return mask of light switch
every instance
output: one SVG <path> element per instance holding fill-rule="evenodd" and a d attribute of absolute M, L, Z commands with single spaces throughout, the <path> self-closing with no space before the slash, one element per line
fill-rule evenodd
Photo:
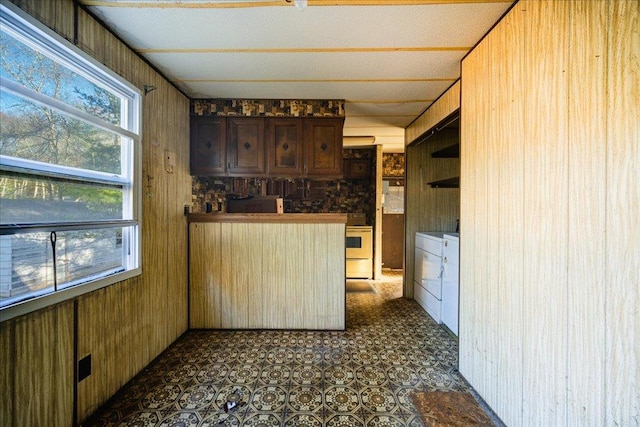
<path fill-rule="evenodd" d="M 165 163 L 165 171 L 172 174 L 176 165 L 175 153 L 171 151 L 167 150 L 165 150 L 165 157 L 164 155 Z"/>

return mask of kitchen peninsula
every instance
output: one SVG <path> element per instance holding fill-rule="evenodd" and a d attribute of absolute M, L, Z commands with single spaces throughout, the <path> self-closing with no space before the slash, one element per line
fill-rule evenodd
<path fill-rule="evenodd" d="M 191 328 L 238 329 L 286 329 L 343 330 L 345 326 L 345 240 L 346 214 L 270 214 L 220 213 L 216 214 L 189 214 L 189 264 L 190 274 L 189 297 L 190 306 L 189 319 Z"/>

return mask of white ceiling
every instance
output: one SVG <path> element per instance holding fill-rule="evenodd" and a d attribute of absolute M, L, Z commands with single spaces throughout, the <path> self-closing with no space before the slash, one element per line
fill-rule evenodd
<path fill-rule="evenodd" d="M 345 117 L 344 136 L 375 136 L 375 144 L 382 144 L 384 152 L 402 152 L 404 148 L 404 129 L 459 77 L 461 59 L 511 5 L 512 0 L 308 0 L 308 7 L 301 11 L 286 0 L 266 1 L 245 0 L 79 0 L 137 52 L 143 56 L 191 98 L 308 99 L 345 99 Z"/>

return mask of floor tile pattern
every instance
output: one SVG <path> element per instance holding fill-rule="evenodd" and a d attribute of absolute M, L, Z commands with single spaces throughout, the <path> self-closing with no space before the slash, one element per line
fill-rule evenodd
<path fill-rule="evenodd" d="M 402 298 L 401 275 L 385 273 L 384 280 L 374 282 L 375 293 L 347 293 L 347 327 L 345 331 L 225 331 L 197 330 L 187 332 L 114 396 L 110 402 L 90 419 L 87 425 L 176 426 L 423 426 L 409 395 L 414 390 L 469 390 L 457 371 L 457 343 L 413 301 Z M 233 400 L 238 405 L 227 412 L 224 405 Z"/>

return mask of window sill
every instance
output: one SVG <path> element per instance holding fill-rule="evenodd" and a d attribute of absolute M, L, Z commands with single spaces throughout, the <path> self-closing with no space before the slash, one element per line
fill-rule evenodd
<path fill-rule="evenodd" d="M 0 309 L 0 323 L 27 314 L 46 308 L 53 305 L 77 298 L 78 297 L 132 278 L 142 274 L 142 268 L 137 268 L 104 277 L 99 279 L 74 286 L 55 292 L 25 300 Z"/>

